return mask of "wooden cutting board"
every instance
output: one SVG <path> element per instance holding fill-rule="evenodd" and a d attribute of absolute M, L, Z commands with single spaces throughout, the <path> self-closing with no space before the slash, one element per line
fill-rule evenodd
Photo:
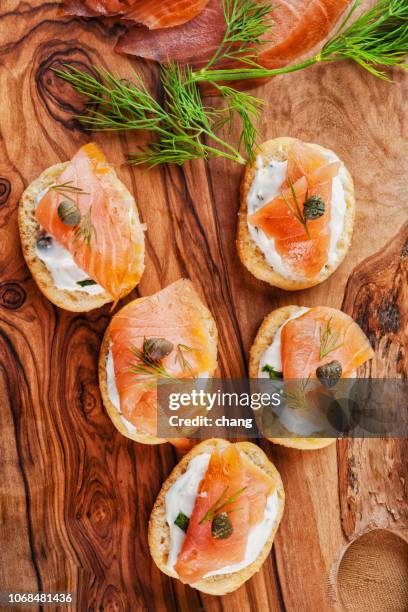
<path fill-rule="evenodd" d="M 0 8 L 0 409 L 0 590 L 77 592 L 77 610 L 243 610 L 329 611 L 338 608 L 337 566 L 347 544 L 362 532 L 377 527 L 406 533 L 408 513 L 406 476 L 407 441 L 344 441 L 325 450 L 305 453 L 261 443 L 282 474 L 287 494 L 286 510 L 272 553 L 261 571 L 236 593 L 219 598 L 201 594 L 161 574 L 152 563 L 147 546 L 147 521 L 155 496 L 177 459 L 172 446 L 145 447 L 127 440 L 114 429 L 101 404 L 97 380 L 97 352 L 110 316 L 108 307 L 83 316 L 56 309 L 40 294 L 24 263 L 19 244 L 16 209 L 23 189 L 47 166 L 70 158 L 80 145 L 94 138 L 117 165 L 119 176 L 135 194 L 147 232 L 146 272 L 134 296 L 151 294 L 180 277 L 190 277 L 217 319 L 220 335 L 220 363 L 224 376 L 245 376 L 248 351 L 263 316 L 283 304 L 339 306 L 357 319 L 376 347 L 377 356 L 370 369 L 374 375 L 408 375 L 407 300 L 408 250 L 407 180 L 408 172 L 408 74 L 395 70 L 393 84 L 381 82 L 350 63 L 318 66 L 301 73 L 277 78 L 255 92 L 267 100 L 260 126 L 260 140 L 287 134 L 334 149 L 353 173 L 356 185 L 357 217 L 352 247 L 342 267 L 326 282 L 317 288 L 292 294 L 273 289 L 251 277 L 238 261 L 234 244 L 241 167 L 223 160 L 190 163 L 180 168 L 132 169 L 120 163 L 134 144 L 132 135 L 90 135 L 82 131 L 74 116 L 84 105 L 49 69 L 67 60 L 81 66 L 96 64 L 128 77 L 136 64 L 153 86 L 158 74 L 151 67 L 114 54 L 113 45 L 119 28 L 64 16 L 56 2 L 2 0 Z"/>

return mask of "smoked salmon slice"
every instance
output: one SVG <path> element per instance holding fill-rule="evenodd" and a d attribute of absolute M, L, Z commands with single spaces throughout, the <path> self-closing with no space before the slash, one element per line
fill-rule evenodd
<path fill-rule="evenodd" d="M 181 25 L 189 21 L 198 15 L 202 11 L 209 0 L 162 0 L 159 2 L 156 0 L 65 0 L 64 5 L 65 11 L 74 15 L 91 17 L 98 16 L 119 17 L 123 20 L 134 21 L 144 25 L 151 29 L 167 28 Z"/>
<path fill-rule="evenodd" d="M 183 545 L 174 568 L 183 583 L 194 584 L 208 573 L 242 561 L 245 556 L 246 546 L 250 529 L 263 519 L 267 497 L 272 493 L 276 485 L 275 480 L 251 462 L 232 445 L 221 451 L 213 450 L 205 476 L 199 486 L 198 492 Z M 226 512 L 232 524 L 232 532 L 227 539 L 217 539 L 212 532 L 212 517 L 219 512 Z"/>
<path fill-rule="evenodd" d="M 137 285 L 143 272 L 144 242 L 143 227 L 140 223 L 134 199 L 117 177 L 114 170 L 96 144 L 91 143 L 81 147 L 53 186 L 47 191 L 38 204 L 36 211 L 36 218 L 41 227 L 70 252 L 76 264 L 107 291 L 115 301 L 127 294 Z M 62 202 L 80 210 L 80 220 L 75 226 L 69 225 L 61 220 L 60 207 Z"/>
<path fill-rule="evenodd" d="M 187 280 L 179 280 L 154 295 L 133 301 L 126 306 L 113 317 L 109 327 L 114 366 L 115 379 L 120 399 L 120 408 L 125 418 L 141 431 L 157 436 L 157 381 L 171 382 L 172 378 L 209 377 L 217 368 L 217 351 L 215 326 L 210 313 L 200 300 L 191 282 Z M 151 370 L 144 368 L 140 355 L 143 350 L 145 340 L 150 338 L 162 338 L 173 344 L 173 350 L 158 363 L 161 372 L 156 377 Z"/>
<path fill-rule="evenodd" d="M 136 0 L 133 9 L 125 14 L 125 18 L 143 24 L 152 30 L 177 26 L 190 21 L 202 12 L 209 0 L 162 0 L 158 3 L 157 0 Z"/>
<path fill-rule="evenodd" d="M 289 151 L 286 180 L 279 195 L 256 212 L 248 217 L 248 222 L 263 231 L 268 237 L 275 239 L 275 247 L 277 251 L 293 270 L 307 277 L 312 277 L 318 274 L 327 261 L 330 242 L 329 224 L 332 193 L 332 179 L 338 174 L 340 167 L 340 162 L 330 161 L 322 154 L 306 144 L 296 140 Z M 304 206 L 306 201 L 314 196 L 320 197 L 325 205 L 324 214 L 316 219 L 310 219 L 306 221 L 306 227 L 299 219 L 299 215 L 304 218 Z"/>
<path fill-rule="evenodd" d="M 342 375 L 346 377 L 351 375 L 353 371 L 365 362 L 373 357 L 374 353 L 368 339 L 357 323 L 348 315 L 339 310 L 328 307 L 316 307 L 309 310 L 302 315 L 287 322 L 282 329 L 281 336 L 281 351 L 283 375 L 284 379 L 302 379 L 316 376 L 316 368 L 334 360 L 339 361 L 342 367 Z"/>

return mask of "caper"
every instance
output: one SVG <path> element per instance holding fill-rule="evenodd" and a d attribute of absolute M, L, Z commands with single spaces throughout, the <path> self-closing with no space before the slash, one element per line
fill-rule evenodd
<path fill-rule="evenodd" d="M 143 349 L 144 355 L 149 359 L 154 362 L 158 362 L 168 355 L 173 351 L 174 347 L 173 343 L 161 337 L 152 337 L 144 340 Z"/>
<path fill-rule="evenodd" d="M 216 539 L 226 539 L 230 537 L 233 532 L 233 528 L 231 520 L 226 512 L 222 512 L 222 513 L 215 515 L 212 520 L 211 529 L 212 536 Z"/>
<path fill-rule="evenodd" d="M 81 213 L 79 209 L 73 201 L 69 200 L 62 200 L 59 205 L 57 210 L 60 220 L 66 225 L 71 226 L 75 226 L 79 224 L 81 220 Z"/>
<path fill-rule="evenodd" d="M 51 248 L 52 244 L 52 237 L 50 236 L 42 235 L 37 241 L 36 245 L 38 249 L 43 250 L 50 248 Z"/>
<path fill-rule="evenodd" d="M 341 364 L 338 360 L 334 360 L 319 367 L 316 370 L 316 375 L 321 384 L 328 388 L 334 387 L 342 376 L 342 368 Z"/>
<path fill-rule="evenodd" d="M 320 217 L 324 214 L 325 210 L 325 203 L 322 198 L 318 195 L 314 195 L 307 199 L 304 205 L 303 213 L 306 220 L 312 220 L 316 219 Z"/>

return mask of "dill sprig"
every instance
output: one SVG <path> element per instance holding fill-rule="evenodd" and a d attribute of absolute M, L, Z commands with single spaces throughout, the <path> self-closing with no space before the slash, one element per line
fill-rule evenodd
<path fill-rule="evenodd" d="M 229 487 L 227 486 L 221 495 L 210 507 L 199 522 L 199 526 L 200 525 L 209 520 L 211 520 L 221 511 L 226 512 L 227 514 L 235 511 L 239 509 L 225 510 L 226 507 L 236 501 L 238 498 L 248 487 L 246 486 L 240 489 L 235 493 L 226 499 L 225 498 L 227 494 Z"/>
<path fill-rule="evenodd" d="M 283 190 L 281 191 L 281 195 L 288 208 L 303 227 L 308 238 L 310 239 L 310 235 L 309 230 L 307 226 L 307 220 L 301 210 L 295 189 L 291 180 L 288 175 L 288 181 L 292 196 L 295 206 L 293 206 L 285 195 Z M 306 198 L 307 200 L 307 193 Z"/>
<path fill-rule="evenodd" d="M 408 2 L 404 0 L 380 0 L 371 8 L 361 14 L 354 22 L 349 25 L 351 19 L 362 0 L 356 0 L 346 18 L 342 23 L 334 36 L 325 44 L 317 58 L 321 61 L 334 61 L 346 59 L 351 59 L 375 76 L 385 80 L 389 80 L 388 74 L 380 68 L 397 66 L 406 68 L 405 60 L 408 53 Z"/>
<path fill-rule="evenodd" d="M 84 191 L 82 188 L 72 185 L 71 186 L 72 181 L 66 181 L 66 182 L 58 184 L 51 185 L 50 189 L 59 193 L 65 196 L 68 200 L 74 201 L 72 197 L 70 197 L 71 194 L 82 195 L 89 195 L 89 193 Z"/>
<path fill-rule="evenodd" d="M 134 346 L 130 349 L 132 353 L 138 360 L 130 364 L 130 372 L 134 374 L 156 379 L 165 383 L 168 380 L 175 382 L 180 382 L 180 378 L 170 374 L 162 364 L 161 360 L 154 359 L 149 349 L 148 339 L 144 338 L 142 350 Z M 180 366 L 182 373 L 192 373 L 192 367 L 190 363 L 186 358 L 183 352 L 186 351 L 190 352 L 195 350 L 184 344 L 178 344 L 176 348 L 176 353 L 175 360 Z"/>
<path fill-rule="evenodd" d="M 320 360 L 324 359 L 327 355 L 343 345 L 343 343 L 338 343 L 339 337 L 339 333 L 334 333 L 331 324 L 331 317 L 328 321 L 324 330 L 320 326 L 319 333 L 320 342 L 319 351 L 319 358 Z"/>
<path fill-rule="evenodd" d="M 103 130 L 147 130 L 156 136 L 150 144 L 129 156 L 129 163 L 155 165 L 163 163 L 182 164 L 186 161 L 198 158 L 224 157 L 244 165 L 245 161 L 239 151 L 242 143 L 249 159 L 253 160 L 257 132 L 255 123 L 262 108 L 262 100 L 236 90 L 230 83 L 252 79 L 260 79 L 298 71 L 319 63 L 351 59 L 376 77 L 390 80 L 384 69 L 388 67 L 406 67 L 404 63 L 408 52 L 408 0 L 377 0 L 375 5 L 354 18 L 361 1 L 356 0 L 348 14 L 335 33 L 316 55 L 300 63 L 274 69 L 266 69 L 259 64 L 257 54 L 272 24 L 271 13 L 272 7 L 269 0 L 224 0 L 223 5 L 226 28 L 223 41 L 205 67 L 197 70 L 172 64 L 163 67 L 161 76 L 165 99 L 162 105 L 150 94 L 140 76 L 136 74 L 133 81 L 120 78 L 103 69 L 94 68 L 94 76 L 67 64 L 64 70 L 55 70 L 57 75 L 70 83 L 76 91 L 86 96 L 94 109 L 89 115 L 80 116 L 79 120 L 90 129 Z M 241 122 L 241 134 L 235 147 L 217 134 L 221 127 L 231 124 L 236 116 Z M 204 104 L 198 87 L 202 84 L 220 92 L 226 107 L 215 108 Z M 239 60 L 239 68 L 220 67 L 221 60 Z"/>
<path fill-rule="evenodd" d="M 285 385 L 284 391 L 284 395 L 289 407 L 293 409 L 302 409 L 308 407 L 308 402 L 306 396 L 306 391 L 311 381 L 311 375 L 309 374 L 307 378 L 295 383 L 288 381 Z"/>
<path fill-rule="evenodd" d="M 86 213 L 82 215 L 81 220 L 79 224 L 75 229 L 75 240 L 82 241 L 89 247 L 93 236 L 97 237 L 95 228 L 92 221 L 92 206 L 90 206 Z"/>
<path fill-rule="evenodd" d="M 142 350 L 134 346 L 130 350 L 137 360 L 136 362 L 132 362 L 130 365 L 129 371 L 137 375 L 144 376 L 148 378 L 154 378 L 175 381 L 180 380 L 169 373 L 168 373 L 165 367 L 159 362 L 159 363 L 152 360 L 148 352 L 146 353 L 144 349 Z"/>
<path fill-rule="evenodd" d="M 222 42 L 207 64 L 205 70 L 209 69 L 221 59 L 227 59 L 238 60 L 242 63 L 259 67 L 257 61 L 260 45 L 266 42 L 265 35 L 273 25 L 272 12 L 272 3 L 268 0 L 228 0 L 222 0 L 222 7 L 226 26 Z"/>
<path fill-rule="evenodd" d="M 184 356 L 184 351 L 188 352 L 192 352 L 193 350 L 192 348 L 184 344 L 179 343 L 176 348 L 176 355 L 175 360 L 180 366 L 183 372 L 188 372 L 193 377 L 193 370 L 191 365 L 188 359 Z"/>

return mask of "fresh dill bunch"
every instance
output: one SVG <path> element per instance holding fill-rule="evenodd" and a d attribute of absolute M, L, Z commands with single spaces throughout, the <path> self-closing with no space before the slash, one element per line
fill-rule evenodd
<path fill-rule="evenodd" d="M 173 63 L 162 68 L 161 78 L 166 100 L 162 106 L 149 92 L 139 75 L 135 73 L 134 82 L 117 77 L 104 69 L 95 69 L 95 75 L 80 70 L 70 65 L 66 65 L 65 70 L 55 69 L 56 74 L 71 84 L 77 92 L 85 95 L 96 108 L 88 115 L 81 115 L 77 119 L 87 127 L 102 131 L 133 130 L 145 130 L 155 134 L 156 139 L 138 151 L 129 155 L 129 163 L 134 164 L 147 164 L 152 166 L 164 163 L 182 164 L 190 159 L 216 157 L 226 157 L 239 163 L 246 163 L 238 150 L 215 134 L 223 109 L 215 109 L 204 105 L 197 82 L 193 79 L 191 69 Z"/>
<path fill-rule="evenodd" d="M 205 106 L 197 83 L 194 79 L 192 69 L 188 67 L 183 67 L 171 62 L 168 66 L 162 67 L 161 80 L 165 96 L 165 100 L 163 105 L 164 115 L 157 129 L 157 139 L 139 151 L 130 155 L 128 160 L 133 164 L 142 164 L 146 163 L 153 166 L 163 163 L 174 163 L 181 164 L 191 159 L 223 156 L 240 163 L 246 163 L 237 149 L 219 137 L 216 132 L 219 128 L 223 110 Z"/>
<path fill-rule="evenodd" d="M 388 75 L 380 68 L 397 66 L 406 68 L 405 59 L 408 53 L 408 0 L 380 0 L 371 8 L 361 14 L 349 25 L 351 19 L 362 0 L 356 0 L 350 11 L 333 38 L 326 43 L 317 57 L 322 61 L 336 61 L 340 59 L 351 59 L 375 76 L 385 80 L 389 80 Z"/>
<path fill-rule="evenodd" d="M 152 142 L 129 156 L 129 163 L 155 165 L 166 163 L 182 164 L 186 161 L 199 158 L 223 157 L 244 164 L 245 160 L 239 152 L 242 144 L 250 161 L 255 157 L 253 151 L 257 136 L 256 123 L 262 108 L 263 101 L 248 94 L 237 91 L 229 82 L 259 79 L 298 71 L 318 63 L 351 59 L 377 77 L 388 80 L 384 67 L 405 67 L 404 61 L 408 53 L 408 0 L 381 0 L 352 20 L 361 0 L 356 0 L 347 16 L 331 39 L 326 43 L 318 54 L 300 63 L 270 70 L 258 64 L 257 53 L 272 25 L 271 16 L 272 5 L 269 0 L 222 0 L 226 25 L 225 35 L 219 47 L 205 67 L 196 71 L 173 64 L 162 66 L 161 78 L 166 100 L 161 105 L 149 92 L 140 76 L 135 74 L 133 81 L 119 78 L 105 70 L 95 68 L 95 76 L 68 65 L 65 70 L 55 70 L 57 75 L 71 84 L 75 90 L 87 97 L 93 109 L 89 115 L 80 116 L 79 120 L 90 129 L 103 130 L 147 130 L 154 135 Z M 200 83 L 221 93 L 225 107 L 216 108 L 205 105 L 200 94 Z M 230 126 L 237 116 L 241 122 L 241 134 L 235 147 L 217 134 L 223 126 Z M 221 60 L 240 60 L 239 68 L 219 67 Z"/>

